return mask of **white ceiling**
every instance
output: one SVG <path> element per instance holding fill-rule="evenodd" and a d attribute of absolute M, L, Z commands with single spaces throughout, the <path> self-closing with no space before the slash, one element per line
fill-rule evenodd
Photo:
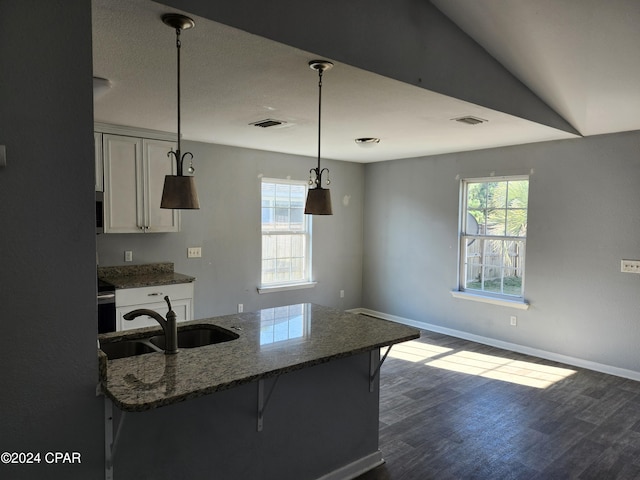
<path fill-rule="evenodd" d="M 640 18 L 640 2 L 632 0 L 474 0 L 435 0 L 431 1 L 584 135 L 640 129 L 640 122 L 631 112 L 638 109 L 640 89 L 636 87 L 640 64 L 637 48 L 639 35 L 632 27 Z M 185 139 L 315 157 L 317 153 L 318 75 L 306 65 L 316 55 L 192 15 L 197 27 L 182 33 L 182 134 Z M 334 61 L 335 67 L 323 76 L 322 157 L 357 162 L 370 162 L 569 138 L 572 134 L 410 85 Z M 176 132 L 176 64 L 175 32 L 161 22 L 160 15 L 174 10 L 147 0 L 93 0 L 94 76 L 109 78 L 113 85 L 109 92 L 95 101 L 95 121 Z M 450 119 L 470 115 L 488 120 L 485 124 L 470 127 Z M 353 141 L 359 137 L 380 137 L 381 143 L 372 148 L 362 148 Z M 248 124 L 271 117 L 287 124 L 265 129 Z"/>
<path fill-rule="evenodd" d="M 584 136 L 640 129 L 640 4 L 639 0 L 432 0 L 430 1 Z"/>

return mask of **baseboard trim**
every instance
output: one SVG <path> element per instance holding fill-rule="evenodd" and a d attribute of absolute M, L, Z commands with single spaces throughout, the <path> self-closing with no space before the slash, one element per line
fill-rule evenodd
<path fill-rule="evenodd" d="M 599 372 L 613 375 L 637 381 L 640 381 L 640 372 L 621 368 L 574 357 L 564 355 L 544 350 L 533 348 L 518 344 L 502 341 L 488 337 L 481 336 L 457 330 L 417 321 L 364 308 L 358 308 L 349 310 L 353 313 L 363 314 L 408 325 L 414 327 L 484 344 L 533 356 Z"/>
<path fill-rule="evenodd" d="M 384 463 L 381 452 L 379 450 L 370 454 L 325 475 L 316 480 L 351 480 Z"/>

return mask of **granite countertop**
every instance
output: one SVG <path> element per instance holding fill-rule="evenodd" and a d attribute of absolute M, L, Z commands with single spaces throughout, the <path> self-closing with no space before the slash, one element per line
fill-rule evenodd
<path fill-rule="evenodd" d="M 111 285 L 117 289 L 136 288 L 151 286 L 158 286 L 185 283 L 189 283 L 195 281 L 195 277 L 190 276 L 178 273 L 174 271 L 174 264 L 170 262 L 135 265 L 116 266 L 98 267 L 97 271 L 99 279 Z"/>
<path fill-rule="evenodd" d="M 239 334 L 239 338 L 227 342 L 190 349 L 182 348 L 176 355 L 165 355 L 162 351 L 120 359 L 108 360 L 103 352 L 99 350 L 102 390 L 123 411 L 142 411 L 168 405 L 265 378 L 273 377 L 288 372 L 417 338 L 421 335 L 418 329 L 397 323 L 311 304 L 300 304 L 179 323 L 179 327 L 197 324 L 213 324 Z M 129 340 L 149 336 L 151 332 L 162 333 L 160 326 L 98 335 L 100 341 L 114 341 Z"/>

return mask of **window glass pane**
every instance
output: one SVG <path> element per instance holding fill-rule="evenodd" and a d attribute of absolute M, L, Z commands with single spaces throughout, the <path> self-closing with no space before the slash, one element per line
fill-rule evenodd
<path fill-rule="evenodd" d="M 290 211 L 290 230 L 297 231 L 303 231 L 305 228 L 305 217 L 303 208 L 292 208 Z"/>
<path fill-rule="evenodd" d="M 266 183 L 262 182 L 262 190 L 261 194 L 262 202 L 262 206 L 265 207 L 274 206 L 275 200 L 275 185 L 272 183 Z"/>
<path fill-rule="evenodd" d="M 487 211 L 486 230 L 486 235 L 495 236 L 504 236 L 505 232 L 506 210 L 502 209 L 491 209 Z"/>
<path fill-rule="evenodd" d="M 276 230 L 289 230 L 289 208 L 275 208 L 275 218 L 276 222 L 275 227 Z"/>
<path fill-rule="evenodd" d="M 263 235 L 262 240 L 262 256 L 263 260 L 272 259 L 276 259 L 276 237 L 272 235 Z"/>
<path fill-rule="evenodd" d="M 276 261 L 276 280 L 280 282 L 290 280 L 290 274 L 291 258 L 278 258 Z"/>
<path fill-rule="evenodd" d="M 508 182 L 503 181 L 501 182 L 491 182 L 487 183 L 487 208 L 497 208 L 502 209 L 506 207 L 507 201 Z"/>
<path fill-rule="evenodd" d="M 290 208 L 303 209 L 305 204 L 306 198 L 306 187 L 302 185 L 291 185 L 291 198 L 290 202 L 292 207 Z"/>
<path fill-rule="evenodd" d="M 471 235 L 484 234 L 485 232 L 484 226 L 485 222 L 485 210 L 468 210 L 466 220 L 466 230 L 464 233 Z"/>
<path fill-rule="evenodd" d="M 280 259 L 280 258 L 291 257 L 291 236 L 287 235 L 278 235 L 277 238 L 276 256 Z"/>
<path fill-rule="evenodd" d="M 509 181 L 508 188 L 508 195 L 507 206 L 510 208 L 521 208 L 528 209 L 528 192 L 529 182 L 526 180 L 520 180 L 518 181 Z"/>
<path fill-rule="evenodd" d="M 528 180 L 523 179 L 480 182 L 469 182 L 465 184 L 466 209 L 461 212 L 464 217 L 462 252 L 461 288 L 501 295 L 522 297 L 525 260 L 525 241 L 527 230 Z M 523 240 L 512 241 L 508 237 L 519 237 Z M 475 235 L 474 239 L 463 235 Z"/>
<path fill-rule="evenodd" d="M 520 296 L 522 293 L 522 271 L 518 269 L 510 268 L 505 268 L 504 273 L 504 294 L 511 295 L 515 295 Z"/>
<path fill-rule="evenodd" d="M 286 184 L 277 184 L 275 187 L 275 197 L 276 207 L 280 207 L 289 208 L 290 202 L 290 186 Z"/>
<path fill-rule="evenodd" d="M 510 236 L 526 237 L 527 223 L 527 209 L 509 209 L 507 212 L 507 235 Z"/>
<path fill-rule="evenodd" d="M 275 226 L 274 217 L 274 208 L 262 208 L 262 231 L 269 231 L 274 230 Z"/>
<path fill-rule="evenodd" d="M 296 235 L 291 237 L 291 256 L 298 258 L 303 258 L 305 254 L 305 237 L 302 235 Z"/>
<path fill-rule="evenodd" d="M 483 284 L 481 289 L 488 292 L 497 293 L 502 293 L 502 288 L 501 284 L 502 280 L 501 276 L 502 274 L 502 269 L 498 267 L 490 266 L 485 266 L 483 273 Z"/>
<path fill-rule="evenodd" d="M 300 258 L 294 258 L 291 262 L 291 279 L 299 281 L 303 280 L 305 277 L 304 259 Z"/>
<path fill-rule="evenodd" d="M 306 198 L 307 186 L 302 183 L 294 183 L 283 180 L 281 184 L 277 181 L 262 181 L 262 230 L 263 234 L 262 249 L 262 284 L 270 284 L 308 281 L 310 272 L 307 245 L 310 221 L 304 213 L 304 206 Z"/>
<path fill-rule="evenodd" d="M 275 260 L 262 260 L 262 283 L 270 283 L 275 281 Z"/>
<path fill-rule="evenodd" d="M 482 210 L 486 209 L 487 202 L 486 199 L 487 189 L 485 183 L 469 183 L 467 190 L 467 204 L 468 208 L 473 209 L 477 209 Z"/>

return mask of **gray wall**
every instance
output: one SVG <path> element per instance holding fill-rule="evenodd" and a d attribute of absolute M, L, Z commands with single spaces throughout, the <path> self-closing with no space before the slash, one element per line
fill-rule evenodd
<path fill-rule="evenodd" d="M 362 234 L 364 182 L 364 165 L 346 162 L 323 161 L 323 166 L 331 169 L 331 191 L 334 215 L 329 217 L 313 216 L 313 277 L 318 283 L 316 288 L 258 295 L 261 268 L 260 195 L 261 177 L 308 180 L 308 170 L 316 165 L 316 159 L 247 149 L 184 141 L 183 148 L 193 153 L 201 210 L 182 212 L 182 228 L 180 233 L 151 234 L 108 234 L 98 236 L 99 265 L 124 265 L 124 250 L 133 250 L 134 263 L 174 261 L 176 271 L 196 277 L 195 292 L 195 317 L 200 318 L 237 312 L 237 304 L 242 303 L 245 311 L 303 302 L 309 302 L 346 309 L 360 307 L 362 288 Z M 202 246 L 203 258 L 187 259 L 188 246 Z M 345 290 L 345 297 L 340 299 L 339 290 Z"/>
<path fill-rule="evenodd" d="M 0 169 L 0 265 L 1 354 L 0 452 L 41 452 L 41 464 L 23 465 L 0 465 L 0 478 L 12 479 L 43 478 L 96 479 L 104 477 L 103 462 L 102 404 L 95 394 L 97 381 L 94 220 L 91 54 L 91 4 L 89 0 L 48 1 L 1 0 L 0 5 L 0 57 L 2 61 L 0 80 L 0 143 L 7 146 L 8 166 Z M 50 465 L 45 462 L 44 456 L 47 451 L 80 452 L 82 464 Z"/>
<path fill-rule="evenodd" d="M 365 185 L 365 245 L 363 307 L 412 320 L 614 367 L 640 372 L 639 328 L 637 311 L 640 276 L 620 273 L 620 259 L 640 257 L 640 223 L 638 185 L 640 178 L 639 131 L 573 140 L 544 143 L 367 165 Z M 459 183 L 456 177 L 522 174 L 532 171 L 530 183 L 525 297 L 532 305 L 528 311 L 452 298 L 449 292 L 457 287 L 457 239 Z M 509 326 L 510 315 L 518 315 L 518 327 Z"/>

